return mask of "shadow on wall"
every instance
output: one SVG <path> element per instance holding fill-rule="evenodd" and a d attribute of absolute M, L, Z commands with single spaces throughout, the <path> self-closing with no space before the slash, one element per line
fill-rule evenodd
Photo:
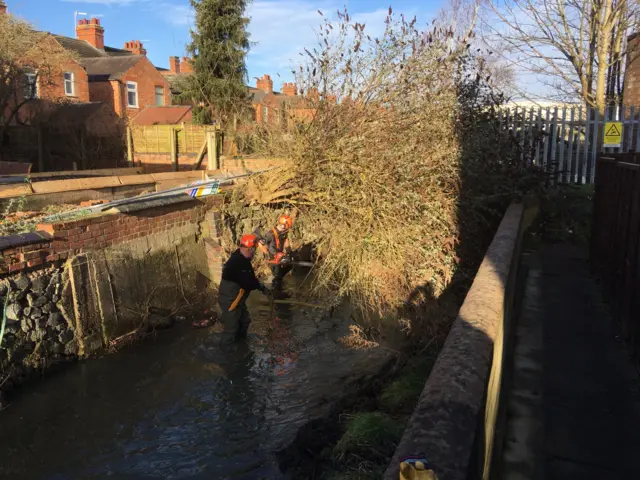
<path fill-rule="evenodd" d="M 87 103 L 57 102 L 38 100 L 27 104 L 21 117 L 24 124 L 5 127 L 0 131 L 1 160 L 8 161 L 31 163 L 33 172 L 74 170 L 74 166 L 81 170 L 90 169 L 126 167 L 126 153 L 122 121 L 108 105 L 98 102 Z"/>

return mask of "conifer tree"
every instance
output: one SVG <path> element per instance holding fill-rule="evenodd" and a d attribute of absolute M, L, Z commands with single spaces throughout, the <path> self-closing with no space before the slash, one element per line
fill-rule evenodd
<path fill-rule="evenodd" d="M 191 32 L 191 42 L 186 49 L 192 58 L 194 73 L 184 80 L 180 101 L 195 104 L 195 120 L 199 123 L 209 123 L 213 120 L 220 120 L 225 124 L 245 114 L 250 106 L 248 91 L 246 85 L 247 73 L 245 61 L 250 46 L 249 35 L 247 29 L 248 19 L 245 15 L 248 0 L 190 0 L 195 12 L 195 27 Z"/>

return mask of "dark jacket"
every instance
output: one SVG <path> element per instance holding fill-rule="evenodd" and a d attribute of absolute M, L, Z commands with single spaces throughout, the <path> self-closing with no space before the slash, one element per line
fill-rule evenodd
<path fill-rule="evenodd" d="M 280 233 L 274 228 L 265 234 L 262 238 L 267 248 L 270 258 L 274 258 L 277 253 L 284 251 L 284 246 L 288 236 L 288 232 L 287 231 Z"/>
<path fill-rule="evenodd" d="M 243 306 L 250 292 L 254 290 L 262 290 L 262 285 L 256 277 L 251 261 L 248 259 L 237 249 L 229 258 L 223 267 L 221 282 L 219 288 L 219 302 L 222 308 L 228 310 L 231 305 L 235 302 L 238 307 Z M 240 296 L 241 289 L 245 291 Z"/>

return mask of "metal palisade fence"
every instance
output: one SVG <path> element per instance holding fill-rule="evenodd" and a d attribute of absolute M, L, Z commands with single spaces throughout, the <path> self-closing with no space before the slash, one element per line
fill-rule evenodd
<path fill-rule="evenodd" d="M 573 105 L 555 107 L 511 107 L 502 109 L 498 114 L 500 123 L 513 135 L 522 148 L 522 155 L 548 172 L 556 183 L 590 184 L 594 183 L 596 156 L 600 153 L 625 153 L 640 151 L 640 107 L 608 107 L 604 115 L 591 107 Z M 619 134 L 620 141 L 619 147 L 609 148 L 603 142 L 606 134 L 612 131 Z M 614 125 L 610 122 L 621 122 Z"/>

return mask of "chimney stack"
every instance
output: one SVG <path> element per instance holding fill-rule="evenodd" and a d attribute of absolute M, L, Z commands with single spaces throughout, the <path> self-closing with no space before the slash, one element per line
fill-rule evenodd
<path fill-rule="evenodd" d="M 297 94 L 297 87 L 295 83 L 289 83 L 285 82 L 282 89 L 282 93 L 287 96 L 296 96 Z"/>
<path fill-rule="evenodd" d="M 170 56 L 169 59 L 170 72 L 173 73 L 177 74 L 181 73 L 181 65 L 180 58 L 176 56 Z"/>
<path fill-rule="evenodd" d="M 273 82 L 270 76 L 264 73 L 263 77 L 257 79 L 256 88 L 257 88 L 267 93 L 272 93 L 273 91 Z"/>
<path fill-rule="evenodd" d="M 104 29 L 100 24 L 100 20 L 96 18 L 91 19 L 80 19 L 76 28 L 76 35 L 77 39 L 86 41 L 96 48 L 104 51 Z"/>
<path fill-rule="evenodd" d="M 146 50 L 141 42 L 137 40 L 134 40 L 129 42 L 125 42 L 124 49 L 131 52 L 136 55 L 142 55 L 146 56 L 147 52 Z"/>
<path fill-rule="evenodd" d="M 193 65 L 191 59 L 190 59 L 186 57 L 182 57 L 181 64 L 181 73 L 192 73 L 193 71 Z"/>
<path fill-rule="evenodd" d="M 0 0 L 0 15 L 2 14 L 6 14 L 7 12 L 7 6 L 4 1 Z"/>

